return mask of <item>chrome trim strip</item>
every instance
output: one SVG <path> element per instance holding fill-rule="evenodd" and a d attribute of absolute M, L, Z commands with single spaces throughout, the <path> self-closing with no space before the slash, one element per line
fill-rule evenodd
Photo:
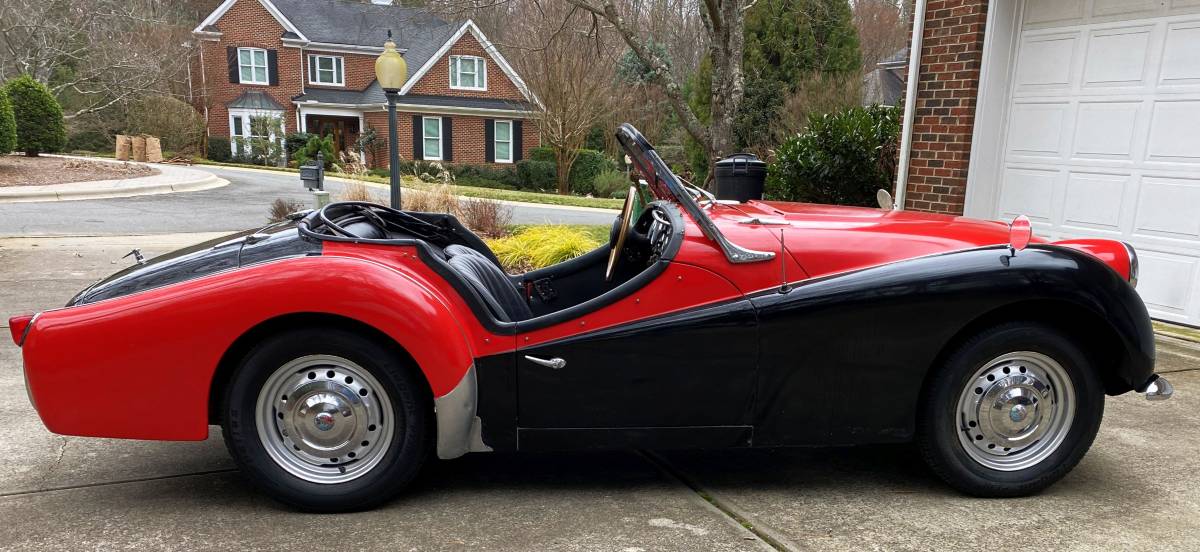
<path fill-rule="evenodd" d="M 1130 285 L 1136 288 L 1138 282 L 1139 266 L 1138 256 L 1134 247 L 1129 243 L 1123 241 L 1121 242 L 1127 253 L 1129 260 L 1130 270 L 1129 281 Z"/>
<path fill-rule="evenodd" d="M 459 457 L 469 452 L 489 452 L 494 450 L 483 442 L 481 434 L 481 419 L 476 415 L 478 403 L 478 388 L 475 365 L 472 364 L 457 385 L 448 393 L 435 399 L 435 411 L 437 426 L 437 454 L 440 459 L 451 459 Z"/>
<path fill-rule="evenodd" d="M 26 326 L 23 331 L 17 343 L 17 347 L 22 347 L 25 341 L 39 318 L 42 314 L 42 311 L 34 314 L 30 321 Z"/>

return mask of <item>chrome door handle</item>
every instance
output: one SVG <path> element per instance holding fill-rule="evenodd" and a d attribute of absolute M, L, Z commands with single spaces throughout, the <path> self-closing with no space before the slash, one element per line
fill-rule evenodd
<path fill-rule="evenodd" d="M 536 364 L 556 370 L 564 368 L 566 365 L 566 361 L 561 358 L 544 359 L 527 355 L 525 355 L 524 358 Z"/>

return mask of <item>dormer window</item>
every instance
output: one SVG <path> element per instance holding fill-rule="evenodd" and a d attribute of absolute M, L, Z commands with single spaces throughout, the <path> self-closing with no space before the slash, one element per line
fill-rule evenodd
<path fill-rule="evenodd" d="M 461 90 L 486 90 L 486 75 L 485 62 L 483 58 L 474 56 L 450 56 L 450 88 Z"/>
<path fill-rule="evenodd" d="M 308 55 L 308 64 L 309 84 L 315 85 L 338 86 L 344 86 L 344 64 L 343 57 L 339 56 L 319 55 Z"/>

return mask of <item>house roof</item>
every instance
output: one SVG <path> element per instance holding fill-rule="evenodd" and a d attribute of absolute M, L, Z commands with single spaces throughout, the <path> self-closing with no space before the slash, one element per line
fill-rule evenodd
<path fill-rule="evenodd" d="M 342 44 L 380 49 L 390 29 L 397 46 L 402 50 L 409 67 L 419 67 L 426 63 L 462 24 L 447 22 L 422 9 L 390 5 L 378 5 L 354 0 L 271 0 L 271 4 L 298 30 L 298 34 L 313 43 Z"/>
<path fill-rule="evenodd" d="M 887 68 L 879 68 L 869 73 L 863 77 L 863 105 L 879 104 L 884 105 L 896 105 L 904 93 L 905 83 L 895 71 Z"/>
<path fill-rule="evenodd" d="M 895 52 L 887 58 L 878 62 L 877 66 L 888 68 L 897 68 L 907 65 L 909 57 L 909 47 L 904 47 Z"/>
<path fill-rule="evenodd" d="M 227 104 L 227 108 L 233 108 L 257 110 L 270 111 L 283 111 L 285 108 L 264 92 L 260 90 L 247 90 L 242 92 L 239 96 Z"/>
<path fill-rule="evenodd" d="M 405 105 L 419 106 L 435 108 L 450 108 L 509 111 L 529 111 L 533 108 L 528 102 L 489 98 L 406 94 L 399 97 L 398 103 Z M 320 104 L 372 107 L 380 106 L 386 103 L 386 96 L 376 80 L 364 90 L 359 91 L 310 88 L 292 99 L 298 103 L 314 102 Z"/>

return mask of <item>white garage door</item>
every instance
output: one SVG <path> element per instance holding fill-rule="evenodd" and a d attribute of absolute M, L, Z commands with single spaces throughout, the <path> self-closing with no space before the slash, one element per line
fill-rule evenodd
<path fill-rule="evenodd" d="M 1039 234 L 1054 239 L 1073 237 L 1103 237 L 1128 241 L 1139 251 L 1141 266 L 1139 290 L 1153 317 L 1200 326 L 1200 0 L 1026 0 L 1013 74 L 997 218 L 1028 214 Z"/>

